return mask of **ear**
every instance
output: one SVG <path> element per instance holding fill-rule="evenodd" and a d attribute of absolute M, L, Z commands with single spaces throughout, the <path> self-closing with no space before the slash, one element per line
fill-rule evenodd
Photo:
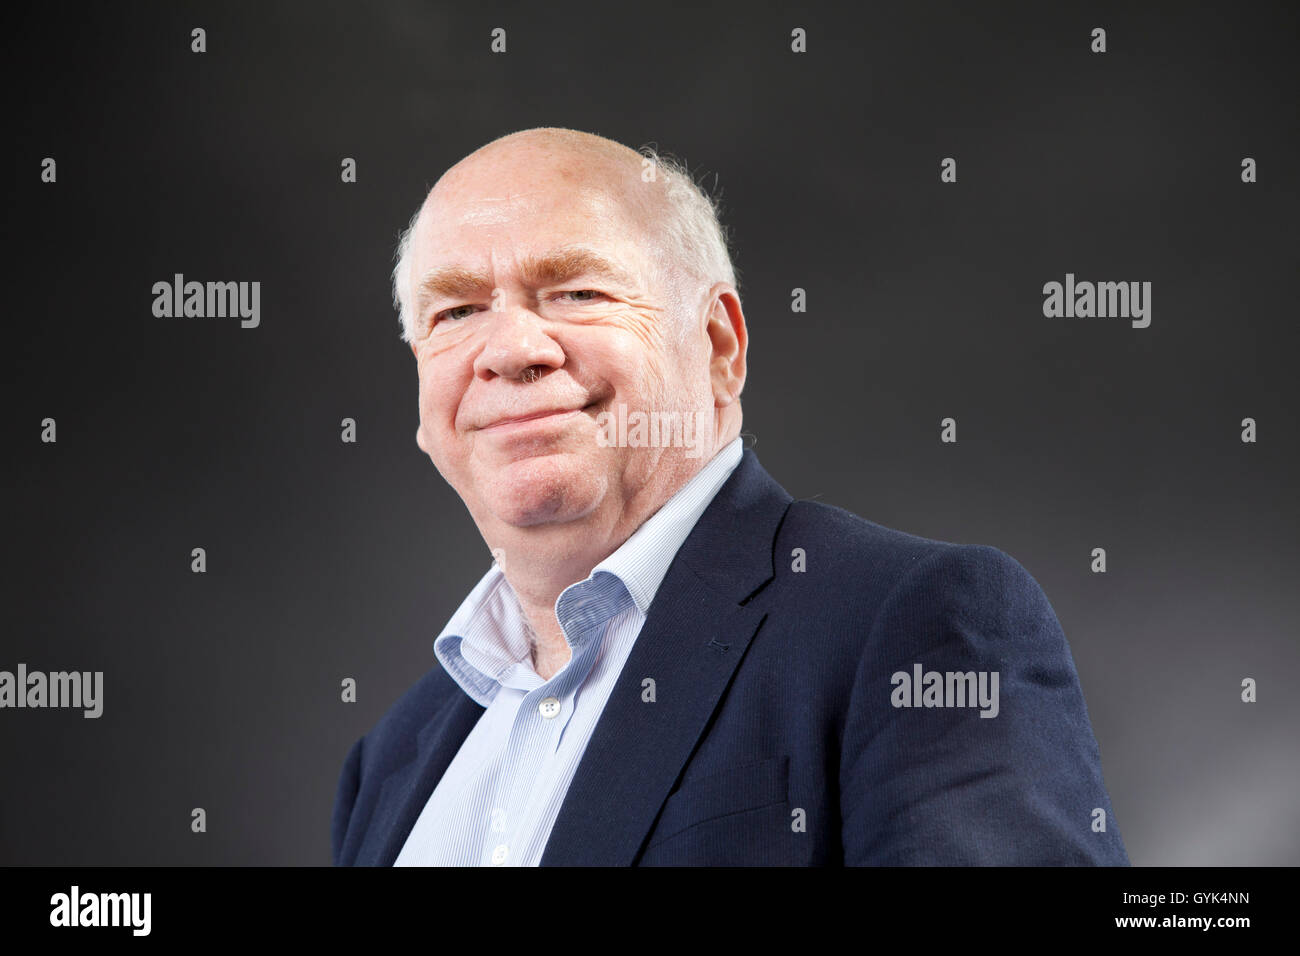
<path fill-rule="evenodd" d="M 747 328 L 738 293 L 729 283 L 717 283 L 709 290 L 709 312 L 706 328 L 711 350 L 710 359 L 710 376 L 716 407 L 723 407 L 739 400 L 746 378 Z"/>

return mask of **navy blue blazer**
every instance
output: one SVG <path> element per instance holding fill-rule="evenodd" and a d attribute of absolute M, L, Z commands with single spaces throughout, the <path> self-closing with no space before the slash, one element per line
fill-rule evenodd
<path fill-rule="evenodd" d="M 1042 589 L 1017 561 L 994 547 L 940 542 L 886 528 L 824 503 L 793 500 L 748 449 L 672 561 L 577 769 L 544 851 L 541 865 L 820 865 L 1129 864 L 1102 777 L 1098 749 L 1066 638 Z M 335 865 L 391 865 L 449 763 L 483 711 L 436 663 L 346 754 L 332 817 L 332 852 Z M 917 675 L 921 672 L 998 674 L 998 713 L 955 694 L 970 684 L 924 678 L 917 688 L 893 675 Z M 653 702 L 642 698 L 645 678 L 655 680 Z"/>

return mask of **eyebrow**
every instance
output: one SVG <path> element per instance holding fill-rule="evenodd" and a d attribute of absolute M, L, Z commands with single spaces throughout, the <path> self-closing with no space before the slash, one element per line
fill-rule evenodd
<path fill-rule="evenodd" d="M 581 277 L 590 276 L 630 288 L 637 284 L 627 271 L 600 253 L 586 247 L 564 247 L 539 256 L 523 257 L 520 270 L 525 284 L 532 286 L 559 284 Z M 453 299 L 471 296 L 492 289 L 489 273 L 456 266 L 433 268 L 420 280 L 416 292 L 417 308 L 421 314 L 432 300 L 441 298 Z"/>

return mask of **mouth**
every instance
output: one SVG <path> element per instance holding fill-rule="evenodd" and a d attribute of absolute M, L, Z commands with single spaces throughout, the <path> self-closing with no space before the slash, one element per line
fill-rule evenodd
<path fill-rule="evenodd" d="M 479 429 L 481 431 L 496 433 L 562 422 L 575 416 L 582 414 L 595 407 L 598 403 L 594 402 L 577 409 L 555 409 L 534 413 L 529 415 L 503 419 L 492 423 Z"/>

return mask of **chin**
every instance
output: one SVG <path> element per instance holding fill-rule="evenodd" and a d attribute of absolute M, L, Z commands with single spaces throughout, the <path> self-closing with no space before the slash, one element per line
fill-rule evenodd
<path fill-rule="evenodd" d="M 485 503 L 501 522 L 516 527 L 524 527 L 577 520 L 591 513 L 604 498 L 608 485 L 604 472 L 584 456 L 569 454 L 553 454 L 522 459 L 495 469 L 486 483 Z"/>

